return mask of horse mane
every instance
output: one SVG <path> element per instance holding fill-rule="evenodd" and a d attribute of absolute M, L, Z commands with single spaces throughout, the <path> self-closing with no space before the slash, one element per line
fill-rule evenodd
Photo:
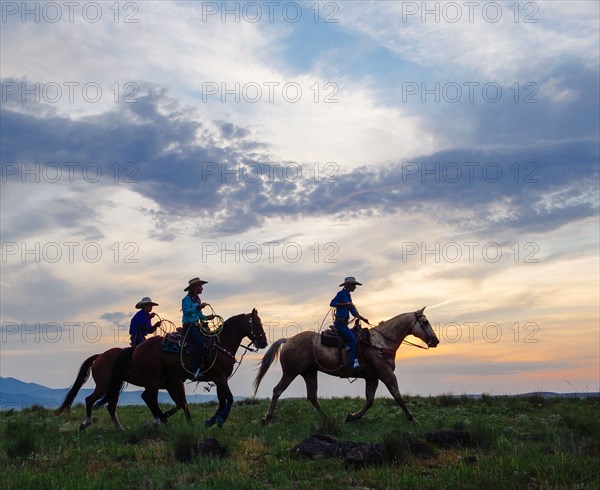
<path fill-rule="evenodd" d="M 387 320 L 382 321 L 375 327 L 380 327 L 385 325 L 386 324 L 391 323 L 396 320 L 403 316 L 413 315 L 415 313 L 413 312 L 408 312 L 406 313 L 402 313 L 391 318 Z"/>
<path fill-rule="evenodd" d="M 240 314 L 236 315 L 229 318 L 224 321 L 223 325 L 239 320 L 240 318 L 246 316 L 245 312 Z"/>

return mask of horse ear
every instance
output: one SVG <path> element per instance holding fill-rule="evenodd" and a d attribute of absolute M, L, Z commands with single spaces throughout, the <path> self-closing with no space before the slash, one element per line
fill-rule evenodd
<path fill-rule="evenodd" d="M 424 311 L 426 307 L 424 307 L 416 312 L 417 316 L 422 316 Z"/>
<path fill-rule="evenodd" d="M 253 316 L 256 316 L 257 315 L 257 311 L 256 308 L 253 308 L 252 313 Z"/>

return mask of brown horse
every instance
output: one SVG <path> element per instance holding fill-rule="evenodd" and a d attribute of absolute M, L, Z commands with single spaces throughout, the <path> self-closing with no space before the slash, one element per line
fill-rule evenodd
<path fill-rule="evenodd" d="M 58 415 L 69 412 L 76 396 L 91 374 L 96 384 L 94 391 L 85 399 L 86 409 L 86 417 L 78 429 L 83 430 L 92 425 L 92 410 L 108 402 L 107 408 L 115 427 L 120 430 L 124 430 L 116 412 L 118 397 L 111 400 L 105 399 L 111 385 L 111 373 L 119 359 L 128 360 L 131 355 L 132 348 L 112 348 L 102 353 L 94 355 L 85 360 L 80 368 L 75 382 L 67 394 L 62 404 L 53 414 Z M 126 375 L 126 382 L 138 386 L 142 386 L 143 381 L 139 374 L 133 369 L 128 369 Z M 173 400 L 179 396 L 180 391 L 177 385 L 168 383 L 163 386 L 168 392 Z M 171 413 L 175 413 L 178 409 L 173 409 Z"/>
<path fill-rule="evenodd" d="M 263 377 L 277 356 L 280 348 L 283 374 L 279 382 L 273 390 L 273 396 L 269 410 L 262 420 L 265 424 L 272 420 L 278 399 L 293 380 L 300 374 L 304 379 L 307 389 L 307 398 L 319 412 L 323 413 L 317 397 L 317 371 L 340 377 L 360 377 L 366 380 L 366 404 L 359 412 L 347 415 L 346 421 L 353 421 L 361 418 L 372 405 L 379 380 L 384 383 L 409 420 L 413 422 L 415 418 L 406 406 L 399 391 L 396 377 L 394 373 L 395 365 L 395 353 L 407 336 L 411 334 L 424 341 L 428 347 L 436 347 L 439 342 L 429 322 L 423 313 L 424 308 L 419 311 L 401 314 L 370 329 L 371 346 L 366 346 L 358 342 L 358 354 L 364 366 L 362 373 L 354 375 L 347 363 L 347 354 L 344 354 L 344 366 L 339 365 L 338 348 L 320 345 L 320 334 L 313 332 L 302 332 L 288 339 L 284 338 L 274 342 L 263 358 L 254 385 L 254 395 Z"/>
<path fill-rule="evenodd" d="M 131 358 L 133 371 L 136 375 L 136 384 L 145 388 L 142 397 L 155 418 L 155 423 L 166 423 L 169 416 L 182 408 L 187 419 L 192 420 L 185 395 L 184 382 L 191 375 L 191 356 L 187 354 L 164 352 L 162 345 L 163 337 L 153 337 L 136 347 Z M 244 337 L 249 337 L 252 343 L 259 349 L 265 348 L 268 344 L 257 310 L 253 309 L 252 313 L 234 316 L 225 321 L 213 358 L 209 360 L 204 376 L 204 381 L 212 381 L 216 384 L 219 406 L 213 417 L 204 423 L 208 428 L 216 423 L 220 428 L 227 418 L 233 402 L 233 396 L 228 385 L 228 380 L 232 373 L 236 360 L 235 355 Z M 106 396 L 109 405 L 115 405 L 124 382 L 131 382 L 125 371 L 125 373 L 116 365 L 112 375 L 111 386 Z M 166 413 L 162 412 L 158 404 L 158 392 L 159 388 L 166 388 L 176 404 L 175 408 Z"/>

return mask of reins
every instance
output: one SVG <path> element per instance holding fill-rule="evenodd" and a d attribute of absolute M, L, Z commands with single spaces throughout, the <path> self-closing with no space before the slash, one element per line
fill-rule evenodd
<path fill-rule="evenodd" d="M 404 343 L 412 346 L 427 350 L 429 349 L 429 346 L 424 347 L 424 346 L 413 343 L 405 339 L 401 341 L 392 338 L 386 335 L 382 332 L 374 328 L 370 331 L 375 331 L 380 335 L 386 339 L 391 341 L 395 343 L 404 344 Z M 411 331 L 412 329 L 418 321 L 418 318 L 415 318 L 415 321 L 411 327 Z M 370 325 L 368 322 L 366 323 Z"/>

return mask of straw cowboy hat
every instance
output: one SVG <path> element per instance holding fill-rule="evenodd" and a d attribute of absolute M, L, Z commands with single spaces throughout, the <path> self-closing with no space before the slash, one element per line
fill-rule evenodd
<path fill-rule="evenodd" d="M 195 285 L 199 284 L 202 285 L 207 283 L 209 282 L 200 279 L 196 277 L 188 281 L 189 282 L 188 286 L 184 289 L 184 291 L 188 291 L 189 289 Z"/>
<path fill-rule="evenodd" d="M 346 277 L 343 283 L 338 286 L 342 286 L 354 284 L 357 285 L 361 285 L 363 284 L 359 282 L 352 276 L 348 276 L 350 277 Z"/>
<path fill-rule="evenodd" d="M 158 304 L 152 301 L 150 297 L 143 297 L 135 306 L 136 309 L 141 309 L 143 305 L 150 304 L 153 306 L 158 306 Z"/>

